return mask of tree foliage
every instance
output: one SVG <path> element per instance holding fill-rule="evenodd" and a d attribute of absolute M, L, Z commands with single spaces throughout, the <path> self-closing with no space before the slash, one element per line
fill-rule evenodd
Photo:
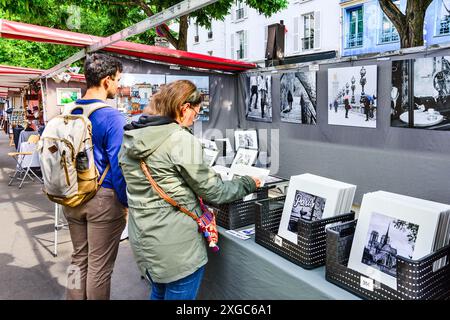
<path fill-rule="evenodd" d="M 0 18 L 60 29 L 84 33 L 99 36 L 109 36 L 182 1 L 182 0 L 72 0 L 61 1 L 55 0 L 23 1 L 9 0 L 0 0 Z M 71 56 L 77 49 L 65 46 L 59 46 L 51 44 L 35 43 L 31 44 L 18 40 L 8 40 L 0 38 L 0 63 L 38 68 L 48 68 Z M 223 20 L 230 11 L 236 0 L 220 0 L 215 3 L 188 15 L 183 16 L 178 19 L 179 29 L 177 33 L 163 28 L 162 32 L 167 39 L 178 50 L 187 50 L 187 37 L 190 17 L 201 26 L 210 27 L 212 19 Z M 244 0 L 246 4 L 265 16 L 269 16 L 286 7 L 288 0 Z M 126 40 L 153 45 L 156 34 L 154 29 Z"/>
<path fill-rule="evenodd" d="M 423 32 L 426 10 L 434 0 L 408 0 L 405 13 L 404 13 L 390 0 L 379 0 L 380 7 L 396 28 L 400 37 L 401 48 L 406 48 L 411 47 L 422 46 L 424 42 L 423 38 L 424 34 Z"/>

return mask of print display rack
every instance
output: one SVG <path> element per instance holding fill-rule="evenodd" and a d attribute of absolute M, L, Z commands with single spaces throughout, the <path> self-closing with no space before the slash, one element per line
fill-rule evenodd
<path fill-rule="evenodd" d="M 207 203 L 205 204 L 211 209 L 212 209 L 216 216 L 216 221 L 218 225 L 227 229 L 235 229 L 250 225 L 255 223 L 255 202 L 261 200 L 269 198 L 269 190 L 276 187 L 280 183 L 289 181 L 280 177 L 280 181 L 272 183 L 268 183 L 261 188 L 258 188 L 257 190 L 253 195 L 252 199 L 247 200 L 241 199 L 232 202 L 228 204 L 219 205 Z"/>
<path fill-rule="evenodd" d="M 290 261 L 306 269 L 312 269 L 324 265 L 326 257 L 326 225 L 333 223 L 346 222 L 354 219 L 354 212 L 314 221 L 306 221 L 299 218 L 298 225 L 298 240 L 297 244 L 284 239 L 277 235 L 282 215 L 285 200 L 285 196 L 256 202 L 255 231 L 255 242 L 278 254 Z"/>
<path fill-rule="evenodd" d="M 411 260 L 400 256 L 396 256 L 397 264 L 397 290 L 391 288 L 347 267 L 349 257 L 356 225 L 356 220 L 327 229 L 326 277 L 328 281 L 365 299 L 382 300 L 423 300 L 450 299 L 450 267 L 449 263 L 450 253 L 450 245 L 444 247 L 437 251 L 418 260 Z M 447 264 L 443 267 L 433 272 L 433 264 L 444 257 L 447 257 Z"/>

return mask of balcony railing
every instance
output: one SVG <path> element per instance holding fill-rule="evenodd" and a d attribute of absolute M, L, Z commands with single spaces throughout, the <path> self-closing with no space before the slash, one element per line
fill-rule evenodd
<path fill-rule="evenodd" d="M 307 38 L 302 38 L 302 46 L 303 50 L 310 50 L 314 48 L 314 37 L 305 37 Z"/>
<path fill-rule="evenodd" d="M 386 32 L 382 33 L 381 37 L 381 41 L 382 43 L 397 42 L 399 41 L 399 34 L 395 31 L 393 32 Z"/>
<path fill-rule="evenodd" d="M 439 33 L 440 35 L 449 34 L 450 32 L 450 17 L 448 16 L 445 17 L 445 18 L 440 21 Z"/>
<path fill-rule="evenodd" d="M 350 48 L 359 47 L 363 45 L 363 33 L 358 33 L 354 34 L 351 34 L 347 35 L 347 48 Z"/>

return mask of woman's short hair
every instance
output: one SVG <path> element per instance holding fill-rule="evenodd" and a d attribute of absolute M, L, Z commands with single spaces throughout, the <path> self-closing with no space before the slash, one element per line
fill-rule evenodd
<path fill-rule="evenodd" d="M 148 113 L 166 116 L 175 119 L 180 115 L 182 104 L 189 103 L 193 106 L 199 105 L 202 101 L 202 95 L 191 81 L 185 80 L 178 80 L 162 87 L 160 91 L 152 97 L 150 104 L 146 110 L 151 111 Z"/>

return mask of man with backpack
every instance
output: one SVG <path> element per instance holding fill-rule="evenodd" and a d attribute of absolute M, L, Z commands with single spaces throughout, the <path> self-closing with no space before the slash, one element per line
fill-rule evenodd
<path fill-rule="evenodd" d="M 111 276 L 117 255 L 121 235 L 126 223 L 125 216 L 127 206 L 126 184 L 118 163 L 118 154 L 121 146 L 126 120 L 117 110 L 106 104 L 105 100 L 115 98 L 123 66 L 121 62 L 115 58 L 107 55 L 95 53 L 87 56 L 84 66 L 87 90 L 83 98 L 66 107 L 63 114 L 51 120 L 46 127 L 41 140 L 40 153 L 43 170 L 44 188 L 50 200 L 62 204 L 64 213 L 67 219 L 73 246 L 72 262 L 68 269 L 67 288 L 66 294 L 68 299 L 106 300 L 110 298 L 110 290 Z"/>

